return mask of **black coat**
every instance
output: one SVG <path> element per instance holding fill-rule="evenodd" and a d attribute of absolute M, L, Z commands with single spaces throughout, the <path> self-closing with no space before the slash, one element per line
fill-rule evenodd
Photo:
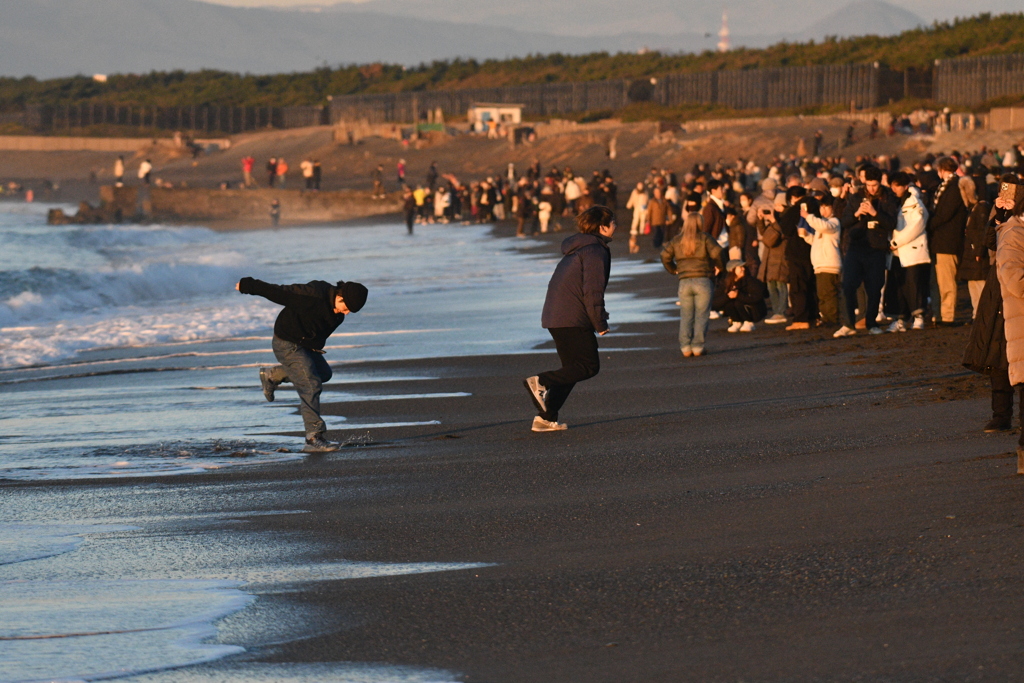
<path fill-rule="evenodd" d="M 984 289 L 979 300 L 977 312 L 973 322 L 970 337 L 962 359 L 962 364 L 972 371 L 988 375 L 994 370 L 1008 368 L 1001 290 L 996 267 L 990 267 L 988 273 Z M 996 225 L 1005 220 L 1005 215 L 998 220 L 995 216 L 989 223 L 984 247 L 996 250 Z"/>
<path fill-rule="evenodd" d="M 767 288 L 762 281 L 751 275 L 745 275 L 742 279 L 737 279 L 730 273 L 719 281 L 714 294 L 712 306 L 712 310 L 724 310 L 730 302 L 738 305 L 751 307 L 758 312 L 758 318 L 763 319 L 768 311 L 765 300 L 767 296 Z M 733 289 L 738 293 L 736 298 L 730 299 L 727 293 Z"/>
<path fill-rule="evenodd" d="M 973 208 L 968 217 L 963 252 L 957 271 L 957 278 L 963 280 L 986 280 L 989 269 L 989 251 L 986 238 L 989 227 L 989 221 L 991 210 L 987 202 L 979 201 Z"/>
<path fill-rule="evenodd" d="M 608 245 L 609 239 L 597 234 L 577 233 L 562 242 L 563 257 L 557 266 L 549 284 L 542 315 L 542 327 L 547 329 L 565 327 L 572 327 L 601 332 L 608 329 L 607 321 L 608 315 L 605 309 L 604 296 L 610 273 L 610 251 Z"/>
<path fill-rule="evenodd" d="M 854 216 L 867 195 L 864 190 L 849 196 L 841 220 L 841 242 L 843 255 L 852 248 L 878 250 L 889 254 L 891 233 L 895 229 L 898 215 L 902 205 L 889 188 L 882 186 L 877 197 L 871 198 L 877 214 L 874 218 L 868 215 Z M 868 223 L 875 220 L 879 224 L 873 229 L 869 229 Z"/>
<path fill-rule="evenodd" d="M 240 279 L 239 288 L 240 293 L 261 296 L 285 307 L 277 317 L 274 328 L 274 336 L 313 350 L 322 350 L 327 339 L 344 320 L 344 314 L 334 312 L 335 286 L 323 281 L 312 281 L 305 284 L 275 285 L 249 277 Z"/>
<path fill-rule="evenodd" d="M 804 265 L 810 268 L 811 264 L 811 259 L 810 255 L 811 247 L 803 238 L 799 237 L 797 232 L 799 223 L 801 219 L 801 211 L 800 202 L 788 207 L 777 219 L 781 234 L 786 241 L 785 254 L 786 259 L 790 266 L 790 273 L 798 271 L 793 265 Z"/>
<path fill-rule="evenodd" d="M 940 186 L 938 198 L 930 217 L 927 228 L 930 254 L 951 254 L 959 256 L 963 254 L 964 235 L 968 214 L 959 190 L 957 176 L 952 176 L 944 187 Z"/>

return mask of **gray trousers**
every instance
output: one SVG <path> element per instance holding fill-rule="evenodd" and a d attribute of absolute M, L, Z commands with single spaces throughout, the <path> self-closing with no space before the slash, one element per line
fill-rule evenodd
<path fill-rule="evenodd" d="M 323 355 L 296 344 L 273 336 L 272 349 L 280 364 L 269 369 L 269 378 L 276 385 L 286 382 L 291 382 L 299 395 L 300 403 L 299 411 L 302 416 L 307 437 L 326 432 L 326 426 L 320 415 L 320 397 L 323 383 L 329 381 L 333 374 Z"/>

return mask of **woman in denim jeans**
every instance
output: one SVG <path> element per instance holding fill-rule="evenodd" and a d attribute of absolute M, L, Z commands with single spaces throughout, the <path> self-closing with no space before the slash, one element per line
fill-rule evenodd
<path fill-rule="evenodd" d="M 679 344 L 684 357 L 699 356 L 703 354 L 710 309 L 714 288 L 712 279 L 723 267 L 721 246 L 703 230 L 703 220 L 700 214 L 691 213 L 685 219 L 680 233 L 664 246 L 661 256 L 665 269 L 679 278 L 680 321 Z"/>

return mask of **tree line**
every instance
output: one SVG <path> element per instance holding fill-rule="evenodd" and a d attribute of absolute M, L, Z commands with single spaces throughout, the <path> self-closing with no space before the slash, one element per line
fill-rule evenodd
<path fill-rule="evenodd" d="M 204 104 L 214 106 L 282 106 L 326 104 L 330 95 L 486 87 L 538 83 L 647 78 L 673 73 L 688 73 L 726 69 L 878 62 L 893 69 L 928 71 L 936 59 L 1024 52 L 1024 12 L 994 16 L 986 13 L 907 31 L 892 37 L 867 36 L 800 43 L 782 42 L 763 49 L 740 48 L 724 53 L 707 51 L 700 54 L 659 52 L 610 54 L 602 51 L 583 55 L 548 54 L 501 60 L 455 59 L 426 63 L 413 67 L 390 64 L 324 66 L 309 72 L 265 75 L 241 74 L 214 70 L 153 72 L 146 74 L 115 74 L 100 82 L 87 75 L 41 80 L 32 77 L 0 79 L 0 111 L 21 111 L 28 105 L 62 106 L 92 102 L 136 106 L 174 107 Z"/>

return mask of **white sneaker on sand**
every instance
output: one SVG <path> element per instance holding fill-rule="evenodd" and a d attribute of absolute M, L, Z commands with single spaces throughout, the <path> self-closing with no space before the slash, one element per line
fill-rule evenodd
<path fill-rule="evenodd" d="M 871 328 L 867 331 L 869 335 L 878 335 L 886 333 L 881 327 L 876 326 Z"/>
<path fill-rule="evenodd" d="M 925 329 L 925 322 L 924 317 L 919 315 L 914 318 L 912 326 L 912 330 L 921 330 Z"/>
<path fill-rule="evenodd" d="M 533 421 L 532 428 L 532 432 L 545 432 L 562 431 L 567 429 L 567 425 L 564 423 L 559 423 L 545 420 L 539 416 L 536 416 Z"/>
<path fill-rule="evenodd" d="M 848 327 L 844 325 L 837 330 L 833 335 L 834 338 L 839 338 L 853 336 L 857 334 L 857 332 L 855 329 Z"/>
<path fill-rule="evenodd" d="M 739 331 L 745 333 L 752 332 L 755 328 L 755 324 L 750 321 L 745 321 L 741 326 Z"/>
<path fill-rule="evenodd" d="M 779 314 L 775 314 L 764 321 L 767 324 L 782 324 L 787 322 L 787 318 L 783 315 Z"/>
<path fill-rule="evenodd" d="M 721 316 L 719 312 L 712 309 L 709 313 L 709 319 L 712 320 L 716 320 L 720 318 Z"/>
<path fill-rule="evenodd" d="M 743 323 L 739 321 L 735 321 L 730 324 L 726 332 L 733 333 L 739 332 L 741 328 Z"/>
<path fill-rule="evenodd" d="M 901 319 L 897 319 L 888 326 L 887 331 L 891 333 L 906 332 L 907 329 L 903 320 Z"/>

